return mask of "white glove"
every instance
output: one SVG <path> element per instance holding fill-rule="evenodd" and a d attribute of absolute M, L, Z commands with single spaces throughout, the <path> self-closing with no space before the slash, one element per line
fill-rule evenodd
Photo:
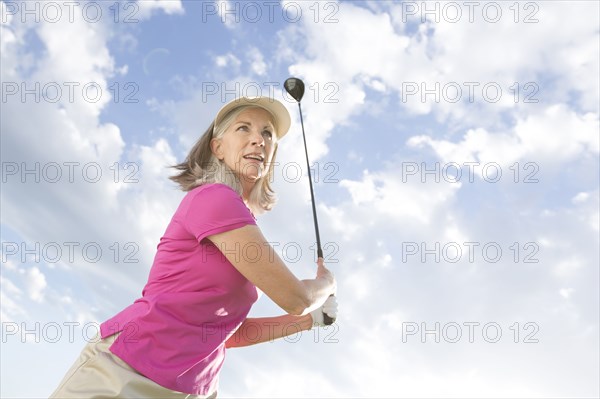
<path fill-rule="evenodd" d="M 327 326 L 324 322 L 324 317 L 323 313 L 326 313 L 330 318 L 336 319 L 338 311 L 338 305 L 337 300 L 335 296 L 329 296 L 322 306 L 310 312 L 313 322 L 313 326 Z"/>

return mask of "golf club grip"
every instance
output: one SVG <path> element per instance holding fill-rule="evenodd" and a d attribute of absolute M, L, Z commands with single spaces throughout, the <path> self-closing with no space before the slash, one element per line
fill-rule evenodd
<path fill-rule="evenodd" d="M 324 312 L 323 311 L 323 316 L 324 324 L 326 325 L 330 325 L 334 323 L 336 319 L 331 317 Z M 317 250 L 317 254 L 318 258 L 323 258 L 323 253 L 322 249 L 319 243 Z M 335 295 L 331 294 L 330 297 L 334 296 Z"/>
<path fill-rule="evenodd" d="M 332 325 L 336 320 L 336 319 L 331 317 L 324 312 L 323 311 L 323 316 L 324 324 L 327 325 Z M 335 295 L 331 294 L 330 297 L 332 297 Z"/>

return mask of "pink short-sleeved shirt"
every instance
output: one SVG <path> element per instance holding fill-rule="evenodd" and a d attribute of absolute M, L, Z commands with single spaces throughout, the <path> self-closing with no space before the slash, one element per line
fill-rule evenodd
<path fill-rule="evenodd" d="M 218 385 L 218 377 L 225 355 L 225 341 L 243 322 L 259 295 L 256 287 L 241 274 L 212 242 L 205 238 L 210 235 L 257 223 L 239 195 L 229 187 L 221 184 L 208 184 L 195 188 L 186 194 L 161 239 L 148 280 L 140 298 L 115 316 L 101 324 L 100 330 L 102 339 L 119 331 L 121 333 L 109 349 L 139 372 L 164 387 L 185 393 L 205 395 L 214 392 Z"/>

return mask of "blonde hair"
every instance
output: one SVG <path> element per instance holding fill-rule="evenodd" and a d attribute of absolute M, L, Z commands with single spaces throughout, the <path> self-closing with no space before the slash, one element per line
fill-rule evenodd
<path fill-rule="evenodd" d="M 171 167 L 181 172 L 169 178 L 177 183 L 183 191 L 189 191 L 203 184 L 218 183 L 224 184 L 230 187 L 242 196 L 242 186 L 234 171 L 216 157 L 211 150 L 211 139 L 216 138 L 221 138 L 225 132 L 231 125 L 239 114 L 245 110 L 254 108 L 265 109 L 261 107 L 244 105 L 236 108 L 231 111 L 216 125 L 212 123 L 192 148 L 183 162 Z M 273 157 L 267 165 L 267 171 L 257 181 L 251 191 L 247 200 L 247 205 L 255 215 L 271 210 L 276 202 L 276 196 L 271 184 L 274 173 L 274 167 L 277 148 L 277 143 L 275 140 Z"/>

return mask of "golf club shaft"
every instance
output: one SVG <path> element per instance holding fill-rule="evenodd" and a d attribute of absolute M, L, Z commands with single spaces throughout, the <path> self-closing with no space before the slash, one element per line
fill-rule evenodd
<path fill-rule="evenodd" d="M 317 218 L 316 208 L 311 174 L 310 171 L 310 166 L 305 135 L 302 112 L 301 107 L 300 101 L 298 101 L 298 105 L 299 109 L 302 132 L 306 159 L 310 190 L 314 224 L 315 228 L 316 239 L 317 249 L 317 254 L 318 258 L 323 258 L 323 253 L 321 245 L 320 237 Z M 330 317 L 327 313 L 323 312 L 324 325 L 330 325 L 334 323 L 335 319 Z M 333 294 L 329 295 L 333 297 Z"/>
<path fill-rule="evenodd" d="M 317 258 L 323 258 L 323 253 L 321 245 L 320 237 L 317 218 L 314 194 L 310 169 L 310 166 L 304 129 L 302 112 L 300 102 L 298 102 L 302 131 L 305 152 L 307 165 L 308 175 L 310 188 L 311 200 L 313 215 L 314 224 L 316 237 L 317 251 Z"/>

